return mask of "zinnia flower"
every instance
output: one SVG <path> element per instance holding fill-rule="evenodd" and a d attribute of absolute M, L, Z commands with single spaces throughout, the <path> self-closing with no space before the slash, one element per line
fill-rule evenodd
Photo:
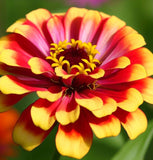
<path fill-rule="evenodd" d="M 149 50 L 143 47 L 145 44 L 144 38 L 133 29 L 125 24 L 125 22 L 114 16 L 110 16 L 101 12 L 91 10 L 75 8 L 70 8 L 66 13 L 58 14 L 51 14 L 48 10 L 42 9 L 37 9 L 27 14 L 25 19 L 20 19 L 6 30 L 11 33 L 0 39 L 0 68 L 3 75 L 0 79 L 0 85 L 1 95 L 6 105 L 1 110 L 9 109 L 11 105 L 15 104 L 22 98 L 28 94 L 35 92 L 39 98 L 24 110 L 19 119 L 14 130 L 13 135 L 15 142 L 20 145 L 25 149 L 30 151 L 42 143 L 42 142 L 51 131 L 55 125 L 59 125 L 55 140 L 57 148 L 60 154 L 76 158 L 82 158 L 89 150 L 91 146 L 93 137 L 93 133 L 99 138 L 117 136 L 120 132 L 122 124 L 131 140 L 146 130 L 147 124 L 147 120 L 145 115 L 139 108 L 144 100 L 153 104 L 153 80 L 149 76 L 153 74 L 153 55 Z M 5 102 L 11 102 L 10 104 Z"/>
<path fill-rule="evenodd" d="M 108 0 L 64 0 L 67 1 L 69 4 L 74 5 L 81 7 L 89 6 L 92 7 L 96 7 L 107 1 Z"/>
<path fill-rule="evenodd" d="M 13 148 L 14 144 L 15 145 L 13 141 L 12 136 L 13 129 L 17 120 L 19 117 L 19 115 L 16 110 L 11 110 L 6 112 L 0 113 L 0 160 L 4 160 L 8 158 L 10 156 L 16 155 L 15 154 L 15 150 Z"/>

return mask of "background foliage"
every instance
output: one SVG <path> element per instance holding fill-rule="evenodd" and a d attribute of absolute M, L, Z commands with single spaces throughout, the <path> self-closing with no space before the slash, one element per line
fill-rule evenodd
<path fill-rule="evenodd" d="M 106 138 L 98 140 L 95 136 L 94 139 L 93 144 L 88 154 L 82 160 L 136 160 L 152 160 L 153 154 L 153 105 L 148 104 L 144 103 L 140 108 L 146 113 L 148 120 L 148 128 L 146 132 L 141 135 L 136 139 L 132 141 L 129 140 L 126 133 L 122 130 L 120 135 L 116 137 Z M 141 34 L 143 35 L 147 43 L 147 47 L 153 52 L 153 0 L 108 0 L 108 2 L 99 6 L 95 9 L 99 10 L 111 15 L 115 15 L 125 21 L 129 25 L 135 29 Z M 18 19 L 23 18 L 25 15 L 27 13 L 34 9 L 41 8 L 45 8 L 53 12 L 64 12 L 70 7 L 62 0 L 8 0 L 0 0 L 0 36 L 6 35 L 5 31 L 8 26 Z M 27 152 L 18 146 L 16 147 L 19 152 L 17 156 L 18 157 L 10 158 L 8 159 L 12 160 L 51 160 L 54 155 L 55 148 L 55 144 L 54 140 L 56 131 L 56 127 L 46 140 L 37 148 L 31 152 Z M 23 100 L 16 105 L 16 106 L 20 112 L 33 101 L 35 100 L 35 95 L 32 95 Z M 74 160 L 74 159 L 62 156 L 60 160 Z M 91 6 L 87 8 L 92 8 Z"/>

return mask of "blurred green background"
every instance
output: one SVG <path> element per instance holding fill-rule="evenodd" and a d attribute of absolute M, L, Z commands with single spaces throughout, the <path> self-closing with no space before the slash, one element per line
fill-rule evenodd
<path fill-rule="evenodd" d="M 153 105 L 148 104 L 144 103 L 140 108 L 146 113 L 148 120 L 148 128 L 146 132 L 141 135 L 136 139 L 131 142 L 128 138 L 123 128 L 120 135 L 116 137 L 101 139 L 94 138 L 93 144 L 89 152 L 82 160 L 142 160 L 153 160 Z M 150 49 L 153 53 L 153 0 L 107 0 L 109 1 L 96 8 L 93 8 L 111 15 L 115 15 L 123 20 L 130 26 L 137 30 L 141 34 L 143 35 L 146 41 L 147 45 L 146 47 Z M 6 35 L 5 30 L 10 25 L 18 19 L 23 18 L 26 14 L 32 10 L 39 8 L 45 8 L 53 12 L 64 12 L 71 6 L 64 3 L 64 0 L 4 0 L 0 0 L 0 36 Z M 57 127 L 55 128 L 45 141 L 37 148 L 31 152 L 25 151 L 19 146 L 16 147 L 19 152 L 17 156 L 13 158 L 8 158 L 11 160 L 50 160 L 53 158 L 55 150 L 55 143 L 54 141 Z M 34 101 L 36 95 L 32 95 L 23 100 L 15 106 L 21 111 L 32 102 Z M 61 157 L 60 160 L 74 160 L 74 159 L 66 157 Z M 92 8 L 91 6 L 87 8 Z"/>

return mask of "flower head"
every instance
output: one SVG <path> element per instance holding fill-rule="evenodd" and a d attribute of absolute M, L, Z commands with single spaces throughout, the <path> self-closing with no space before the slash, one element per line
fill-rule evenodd
<path fill-rule="evenodd" d="M 149 76 L 153 74 L 153 55 L 148 49 L 144 48 L 145 42 L 142 36 L 115 16 L 110 16 L 101 12 L 91 10 L 75 8 L 70 8 L 66 13 L 58 14 L 51 14 L 48 10 L 42 9 L 35 10 L 27 14 L 25 19 L 21 19 L 8 28 L 7 31 L 12 33 L 0 39 L 0 65 L 2 77 L 0 79 L 0 85 L 1 95 L 3 99 L 3 108 L 0 108 L 3 111 L 8 109 L 22 98 L 32 92 L 36 92 L 38 99 L 23 111 L 16 125 L 13 135 L 15 142 L 19 144 L 25 149 L 30 151 L 42 143 L 42 142 L 51 131 L 55 125 L 59 125 L 55 140 L 58 151 L 63 155 L 78 158 L 82 158 L 89 150 L 92 143 L 93 133 L 99 138 L 114 136 L 119 134 L 122 125 L 131 139 L 135 138 L 145 130 L 147 126 L 147 120 L 145 115 L 138 107 L 145 101 L 153 103 L 152 95 L 153 81 Z"/>
<path fill-rule="evenodd" d="M 7 157 L 12 156 L 15 154 L 15 150 L 14 152 L 13 147 L 15 145 L 13 141 L 12 136 L 13 129 L 17 120 L 19 117 L 18 112 L 14 110 L 11 110 L 6 112 L 0 113 L 1 124 L 0 127 L 0 158 L 1 160 L 5 160 Z"/>

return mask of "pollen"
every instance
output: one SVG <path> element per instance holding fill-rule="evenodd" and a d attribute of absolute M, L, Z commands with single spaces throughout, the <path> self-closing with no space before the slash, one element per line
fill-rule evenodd
<path fill-rule="evenodd" d="M 99 54 L 98 50 L 96 49 L 96 45 L 92 45 L 90 42 L 86 43 L 79 40 L 70 39 L 72 40 L 69 42 L 66 41 L 68 40 L 62 41 L 64 42 L 60 41 L 59 42 L 58 44 L 52 43 L 51 44 L 50 52 L 50 56 L 46 57 L 46 59 L 50 60 L 51 65 L 53 68 L 60 67 L 66 71 L 69 75 L 72 72 L 78 74 L 84 74 L 88 75 L 88 73 L 92 71 L 100 64 L 99 60 L 98 60 L 94 58 L 96 54 Z"/>

